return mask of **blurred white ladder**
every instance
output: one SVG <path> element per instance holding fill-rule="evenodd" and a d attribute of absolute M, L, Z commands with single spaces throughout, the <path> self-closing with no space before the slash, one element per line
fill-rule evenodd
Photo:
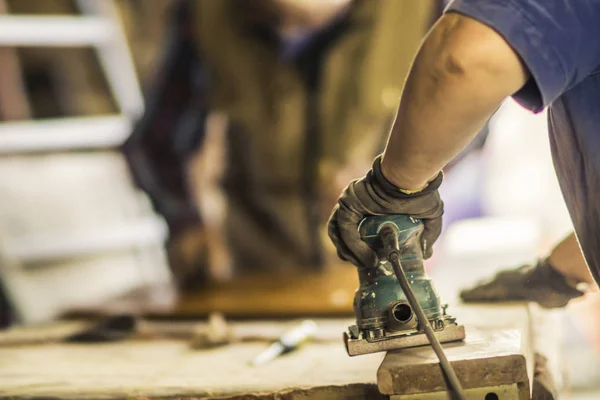
<path fill-rule="evenodd" d="M 119 15 L 113 0 L 75 0 L 83 16 L 16 16 L 4 15 L 0 16 L 0 46 L 34 46 L 71 47 L 90 46 L 96 49 L 98 58 L 105 73 L 107 82 L 120 110 L 121 114 L 91 118 L 69 118 L 31 122 L 0 124 L 0 153 L 10 153 L 70 149 L 112 147 L 119 145 L 125 140 L 131 129 L 131 121 L 143 114 L 144 102 L 124 33 L 119 23 Z M 81 134 L 83 125 L 87 134 Z"/>
<path fill-rule="evenodd" d="M 0 15 L 0 46 L 94 47 L 110 90 L 119 108 L 119 114 L 96 117 L 63 118 L 18 122 L 0 123 L 0 154 L 7 165 L 5 170 L 16 171 L 15 165 L 33 165 L 33 182 L 39 181 L 47 162 L 48 168 L 60 171 L 66 165 L 86 165 L 97 174 L 98 165 L 109 164 L 108 173 L 120 178 L 120 171 L 126 169 L 113 150 L 130 135 L 134 120 L 143 114 L 144 104 L 134 65 L 120 21 L 119 12 L 113 0 L 74 0 L 82 15 L 75 16 L 22 16 Z M 116 212 L 123 215 L 122 223 L 107 222 L 106 226 L 96 226 L 76 232 L 28 232 L 24 235 L 6 235 L 7 227 L 5 221 L 0 220 L 0 275 L 7 284 L 5 288 L 23 323 L 50 319 L 61 310 L 60 300 L 56 305 L 49 299 L 43 304 L 39 302 L 44 290 L 40 289 L 41 281 L 54 282 L 59 291 L 61 276 L 69 275 L 73 282 L 82 278 L 82 272 L 71 269 L 66 273 L 53 273 L 51 269 L 64 260 L 88 257 L 87 264 L 92 268 L 88 258 L 108 252 L 134 251 L 136 263 L 142 263 L 151 283 L 168 282 L 169 276 L 163 245 L 167 232 L 163 221 L 154 214 L 145 196 L 129 183 L 116 182 L 116 192 L 124 197 L 111 200 L 126 210 Z M 89 294 L 86 299 L 86 288 L 72 287 L 72 296 L 62 296 L 64 303 L 80 297 L 85 301 L 93 301 L 95 295 Z M 83 157 L 71 151 L 86 149 L 105 149 L 107 153 Z M 9 195 L 14 193 L 15 181 L 0 181 L 7 186 Z M 56 153 L 55 158 L 41 162 L 31 155 L 39 153 L 42 158 Z M 116 291 L 127 289 L 127 279 L 136 279 L 130 271 L 123 284 Z M 33 274 L 44 263 L 50 266 L 33 278 Z M 11 162 L 24 156 L 25 161 Z M 112 188 L 96 188 L 101 192 Z M 103 283 L 110 286 L 110 278 Z M 65 198 L 65 202 L 78 200 Z M 30 269 L 27 264 L 37 266 Z"/>

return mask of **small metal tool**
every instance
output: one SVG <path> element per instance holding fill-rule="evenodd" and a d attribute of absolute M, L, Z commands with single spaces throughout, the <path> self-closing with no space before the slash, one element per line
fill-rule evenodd
<path fill-rule="evenodd" d="M 317 326 L 315 322 L 311 320 L 305 320 L 299 325 L 286 332 L 276 341 L 252 360 L 250 361 L 250 365 L 255 366 L 259 366 L 267 363 L 281 355 L 296 350 L 303 344 L 313 337 L 317 330 Z"/>

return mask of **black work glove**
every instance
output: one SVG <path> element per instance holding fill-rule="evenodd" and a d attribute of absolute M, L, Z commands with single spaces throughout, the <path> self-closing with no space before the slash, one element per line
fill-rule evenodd
<path fill-rule="evenodd" d="M 384 177 L 381 171 L 381 155 L 374 160 L 373 167 L 363 178 L 351 182 L 343 192 L 338 201 L 329 220 L 328 231 L 330 237 L 337 249 L 338 255 L 342 260 L 351 262 L 358 267 L 372 267 L 377 263 L 376 253 L 359 237 L 358 226 L 365 216 L 376 215 L 402 214 L 411 216 L 422 220 L 424 224 L 424 231 L 421 237 L 421 241 L 424 257 L 429 258 L 432 254 L 432 246 L 441 233 L 442 224 L 443 204 L 437 190 L 442 182 L 443 174 L 441 173 L 422 190 L 413 194 L 407 194 L 401 191 Z"/>

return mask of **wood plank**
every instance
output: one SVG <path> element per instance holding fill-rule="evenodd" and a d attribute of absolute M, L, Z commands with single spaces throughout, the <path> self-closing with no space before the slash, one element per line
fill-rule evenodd
<path fill-rule="evenodd" d="M 465 388 L 501 385 L 518 383 L 521 391 L 526 391 L 528 399 L 530 392 L 530 379 L 533 375 L 534 359 L 532 344 L 530 313 L 527 305 L 483 305 L 454 307 L 450 311 L 466 329 L 467 339 L 464 343 L 444 345 L 447 354 Z M 380 392 L 391 395 L 400 395 L 437 392 L 443 390 L 446 386 L 437 358 L 430 346 L 389 352 L 378 371 L 378 381 Z"/>
<path fill-rule="evenodd" d="M 14 329 L 0 335 L 0 399 L 21 399 L 46 396 L 60 399 L 97 398 L 115 399 L 124 397 L 156 400 L 179 396 L 236 399 L 377 399 L 376 372 L 384 354 L 376 354 L 350 358 L 346 355 L 338 335 L 353 321 L 346 319 L 316 320 L 320 328 L 315 341 L 297 352 L 282 357 L 260 368 L 250 368 L 246 362 L 267 346 L 266 338 L 274 339 L 295 321 L 281 322 L 269 321 L 233 322 L 231 326 L 238 336 L 252 337 L 252 342 L 244 342 L 208 351 L 191 351 L 186 341 L 158 340 L 140 340 L 109 344 L 85 345 L 43 344 L 44 341 L 57 341 L 83 326 L 80 321 L 71 321 L 37 327 Z M 510 346 L 516 347 L 516 342 L 508 336 L 483 340 L 487 336 L 497 334 L 499 327 L 506 328 L 507 318 L 523 321 L 528 312 L 526 307 L 502 307 L 476 306 L 452 310 L 467 325 L 469 342 L 480 341 L 479 348 L 462 357 L 471 360 L 477 357 L 490 342 L 503 343 L 497 355 L 511 357 Z M 424 351 L 433 365 L 431 349 L 421 348 L 411 350 L 418 353 Z M 474 330 L 475 321 L 485 325 L 479 330 Z M 537 320 L 545 333 L 551 330 Z M 434 377 L 428 371 L 419 376 Z M 513 362 L 520 363 L 519 357 L 512 357 Z M 537 399 L 551 399 L 555 397 L 533 397 Z M 484 312 L 490 317 L 481 317 Z M 545 345 L 553 342 L 546 340 Z"/>
<path fill-rule="evenodd" d="M 487 332 L 470 329 L 469 335 L 465 343 L 444 345 L 446 354 L 454 368 L 465 390 L 475 388 L 517 384 L 520 400 L 530 400 L 530 386 L 527 371 L 527 363 L 522 346 L 523 342 L 519 331 L 513 330 Z M 410 395 L 443 392 L 447 386 L 436 356 L 430 347 L 423 347 L 389 352 L 378 370 L 378 387 L 382 393 L 390 395 Z"/>
<path fill-rule="evenodd" d="M 560 348 L 560 329 L 557 330 L 556 315 L 531 304 L 519 303 L 499 305 L 465 305 L 454 307 L 451 311 L 466 328 L 467 336 L 465 343 L 444 345 L 449 359 L 452 363 L 465 389 L 483 387 L 517 384 L 521 390 L 523 398 L 530 399 L 530 386 L 532 389 L 531 398 L 538 400 L 549 400 L 558 398 L 558 394 L 566 392 L 562 380 L 563 372 Z M 378 371 L 378 384 L 381 392 L 390 395 L 405 396 L 413 394 L 422 394 L 443 391 L 446 386 L 437 358 L 429 346 L 420 348 L 399 350 L 388 354 Z"/>
<path fill-rule="evenodd" d="M 191 351 L 187 342 L 170 340 L 138 341 L 88 345 L 61 344 L 0 347 L 0 399 L 27 399 L 39 397 L 49 397 L 59 399 L 89 399 L 96 398 L 111 399 L 134 398 L 159 399 L 177 397 L 248 399 L 378 399 L 375 372 L 384 354 L 375 354 L 352 358 L 348 357 L 340 340 L 315 342 L 260 367 L 250 367 L 247 362 L 267 347 L 267 342 L 239 343 L 213 350 Z M 348 320 L 330 321 L 326 328 L 341 332 L 347 326 Z M 280 329 L 282 333 L 290 325 L 282 323 Z"/>

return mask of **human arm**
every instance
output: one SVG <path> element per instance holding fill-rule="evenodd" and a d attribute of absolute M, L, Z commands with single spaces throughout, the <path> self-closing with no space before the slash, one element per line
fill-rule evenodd
<path fill-rule="evenodd" d="M 426 256 L 441 229 L 441 199 L 431 194 L 440 184 L 440 169 L 464 147 L 506 96 L 512 95 L 523 106 L 537 113 L 599 68 L 600 62 L 600 40 L 589 40 L 600 35 L 600 0 L 558 0 L 550 2 L 539 0 L 456 0 L 448 7 L 453 14 L 447 14 L 432 30 L 417 56 L 404 90 L 396 119 L 380 170 L 381 179 L 368 180 L 375 168 L 361 180 L 351 183 L 341 196 L 329 223 L 329 232 L 342 258 L 364 266 L 372 259 L 370 249 L 359 239 L 356 226 L 367 215 L 400 213 L 423 219 L 425 226 L 423 245 Z M 384 192 L 375 189 L 382 185 L 393 188 Z"/>
<path fill-rule="evenodd" d="M 532 264 L 526 264 L 515 268 L 501 269 L 494 276 L 481 280 L 474 285 L 461 291 L 460 295 L 462 300 L 466 302 L 493 302 L 516 301 L 528 301 L 535 302 L 546 308 L 560 308 L 566 306 L 570 300 L 583 296 L 584 291 L 578 289 L 580 283 L 596 286 L 594 280 L 588 268 L 574 233 L 570 233 L 554 247 L 548 256 L 541 258 Z"/>
<path fill-rule="evenodd" d="M 503 98 L 512 94 L 524 107 L 537 112 L 584 79 L 600 65 L 600 41 L 594 39 L 600 34 L 600 2 L 596 0 L 558 0 L 549 2 L 542 0 L 455 0 L 450 5 L 447 13 L 432 30 L 416 59 L 405 89 L 383 165 L 384 172 L 393 182 L 412 190 L 422 184 L 470 140 L 475 130 L 474 126 L 481 125 Z M 479 80 L 479 88 L 468 84 L 476 82 L 477 77 L 488 78 Z M 439 109 L 427 105 L 428 101 L 443 108 Z M 456 84 L 457 91 L 452 91 L 452 83 Z M 454 111 L 456 115 L 448 115 L 448 111 Z"/>
<path fill-rule="evenodd" d="M 504 99 L 518 91 L 528 80 L 529 74 L 519 57 L 501 35 L 486 25 L 471 18 L 455 13 L 444 14 L 434 27 L 424 42 L 415 60 L 404 89 L 398 111 L 382 161 L 381 166 L 384 176 L 397 187 L 408 190 L 418 190 L 426 186 L 428 182 L 472 140 Z"/>
<path fill-rule="evenodd" d="M 193 200 L 187 180 L 187 163 L 190 156 L 202 142 L 204 135 L 204 120 L 207 114 L 207 108 L 203 94 L 203 88 L 205 77 L 194 43 L 191 26 L 193 22 L 190 10 L 191 2 L 179 0 L 174 3 L 164 53 L 152 83 L 144 115 L 136 125 L 133 132 L 124 145 L 123 150 L 136 183 L 148 194 L 156 210 L 165 217 L 172 236 L 177 235 L 191 227 L 200 225 L 201 220 Z"/>
<path fill-rule="evenodd" d="M 576 283 L 582 282 L 593 285 L 595 283 L 584 258 L 575 234 L 572 232 L 562 240 L 553 248 L 548 256 L 548 260 L 558 272 L 571 282 Z"/>
<path fill-rule="evenodd" d="M 431 257 L 433 243 L 440 234 L 443 205 L 437 193 L 442 178 L 440 170 L 472 141 L 503 99 L 519 90 L 527 82 L 528 74 L 519 58 L 502 37 L 490 28 L 468 17 L 457 14 L 446 14 L 435 25 L 424 42 L 414 62 L 404 88 L 397 114 L 386 149 L 380 162 L 376 161 L 371 172 L 361 180 L 351 183 L 342 195 L 329 223 L 329 233 L 337 248 L 340 257 L 359 266 L 372 265 L 374 261 L 372 252 L 356 233 L 359 220 L 370 214 L 408 214 L 423 220 L 425 229 L 421 239 L 425 258 Z M 493 53 L 491 58 L 480 59 L 480 54 Z M 486 85 L 491 79 L 495 82 Z"/>

